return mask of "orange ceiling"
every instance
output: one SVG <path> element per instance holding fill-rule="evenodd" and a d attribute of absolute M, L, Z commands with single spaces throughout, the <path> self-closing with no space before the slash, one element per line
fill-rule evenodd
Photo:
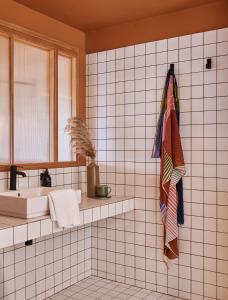
<path fill-rule="evenodd" d="M 102 28 L 127 22 L 135 21 L 141 19 L 172 12 L 195 7 L 205 4 L 218 1 L 212 0 L 14 0 L 17 2 L 28 7 L 71 26 L 84 31 L 88 31 Z"/>

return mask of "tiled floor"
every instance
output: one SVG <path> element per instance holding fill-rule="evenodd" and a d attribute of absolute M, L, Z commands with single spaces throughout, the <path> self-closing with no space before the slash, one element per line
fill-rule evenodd
<path fill-rule="evenodd" d="M 140 288 L 104 279 L 97 277 L 91 276 L 85 279 L 49 298 L 53 300 L 67 300 L 65 299 L 74 300 L 107 300 L 125 300 L 123 299 L 136 300 L 142 299 L 151 300 L 180 300 L 182 299 L 166 295 L 165 295 Z"/>

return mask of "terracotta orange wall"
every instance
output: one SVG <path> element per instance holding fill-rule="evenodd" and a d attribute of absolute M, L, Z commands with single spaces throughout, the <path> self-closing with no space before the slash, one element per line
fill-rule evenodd
<path fill-rule="evenodd" d="M 67 43 L 80 48 L 85 49 L 85 33 L 81 31 L 69 26 L 33 10 L 25 6 L 19 4 L 11 0 L 1 0 L 0 17 L 4 21 L 18 25 L 39 33 Z"/>
<path fill-rule="evenodd" d="M 11 0 L 1 0 L 0 15 L 0 20 L 23 27 L 30 30 L 52 38 L 66 43 L 75 47 L 79 48 L 79 75 L 80 79 L 79 86 L 79 99 L 83 102 L 85 98 L 85 33 L 79 30 L 69 26 L 63 23 L 53 19 L 31 9 L 17 3 Z"/>
<path fill-rule="evenodd" d="M 184 10 L 177 12 L 153 17 L 129 23 L 126 23 L 101 29 L 90 31 L 86 33 L 86 52 L 89 53 L 131 45 L 151 41 L 183 35 L 198 32 L 228 27 L 228 0 L 221 1 L 217 1 L 213 3 L 195 8 Z"/>

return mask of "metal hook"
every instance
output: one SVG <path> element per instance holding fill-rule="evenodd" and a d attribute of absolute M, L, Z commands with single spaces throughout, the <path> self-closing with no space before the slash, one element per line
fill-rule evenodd
<path fill-rule="evenodd" d="M 212 59 L 211 58 L 207 58 L 206 67 L 206 69 L 211 69 L 212 67 Z"/>
<path fill-rule="evenodd" d="M 170 71 L 174 72 L 174 64 L 170 64 Z"/>

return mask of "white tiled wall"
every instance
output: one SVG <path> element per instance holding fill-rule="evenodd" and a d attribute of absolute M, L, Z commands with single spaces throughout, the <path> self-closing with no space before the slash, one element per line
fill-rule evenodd
<path fill-rule="evenodd" d="M 49 170 L 52 180 L 52 185 L 61 188 L 74 188 L 76 189 L 81 188 L 83 193 L 85 190 L 85 167 L 70 167 L 68 168 L 63 168 L 51 169 Z M 40 170 L 22 170 L 26 173 L 26 177 L 23 178 L 19 176 L 17 178 L 17 188 L 19 189 L 35 187 L 40 186 L 40 173 L 44 170 Z M 0 192 L 8 190 L 9 186 L 9 180 L 10 176 L 9 172 L 0 172 Z"/>
<path fill-rule="evenodd" d="M 27 220 L 16 218 L 11 218 L 7 216 L 0 216 L 0 249 L 16 245 L 19 243 L 21 243 L 38 238 L 43 238 L 48 235 L 61 232 L 66 230 L 58 227 L 55 222 L 52 222 L 49 216 L 38 218 L 34 218 Z M 112 197 L 110 202 L 105 199 L 101 200 L 93 199 L 90 201 L 84 198 L 83 194 L 80 209 L 80 220 L 81 218 L 80 226 L 89 224 L 94 221 L 102 220 L 114 215 L 128 212 L 134 210 L 134 206 L 135 198 L 129 199 L 129 197 Z M 95 207 L 91 207 L 92 204 Z"/>
<path fill-rule="evenodd" d="M 98 150 L 98 159 L 101 170 L 101 181 L 110 185 L 114 193 L 119 194 L 136 195 L 136 210 L 121 216 L 100 221 L 92 226 L 92 271 L 95 275 L 131 284 L 176 296 L 194 300 L 228 299 L 228 146 L 228 29 L 213 31 L 153 42 L 91 54 L 87 56 L 87 112 L 89 128 Z M 179 229 L 180 255 L 178 264 L 168 271 L 162 259 L 163 233 L 159 209 L 159 161 L 151 158 L 151 153 L 164 81 L 170 63 L 174 63 L 178 81 L 181 111 L 180 128 L 187 172 L 184 181 L 185 225 Z M 208 71 L 205 67 L 207 57 L 212 57 L 212 69 Z"/>
<path fill-rule="evenodd" d="M 20 242 L 25 240 L 23 226 L 27 226 L 27 224 L 20 227 L 15 227 L 14 236 L 14 243 L 20 243 L 15 246 L 5 248 L 0 250 L 0 300 L 44 299 L 86 277 L 91 275 L 91 224 L 85 225 L 71 230 L 55 233 L 42 238 L 35 238 L 33 246 L 26 246 Z M 85 167 L 78 168 L 50 169 L 53 186 L 64 188 L 79 188 L 85 191 Z M 40 185 L 39 179 L 39 175 L 42 170 L 25 171 L 28 177 L 22 178 L 18 178 L 17 187 L 22 188 L 35 187 Z M 49 221 L 49 219 L 41 222 L 36 222 L 28 224 L 28 238 L 42 235 L 42 230 L 48 230 L 47 226 L 42 227 L 42 222 Z M 0 173 L 0 190 L 4 191 L 8 189 L 9 173 Z M 12 244 L 12 234 L 7 235 L 7 231 L 2 230 L 5 236 L 0 238 L 9 238 L 8 243 Z M 8 231 L 13 231 L 13 228 L 9 228 Z"/>
<path fill-rule="evenodd" d="M 9 300 L 44 299 L 86 277 L 91 276 L 91 224 L 71 230 L 53 234 L 46 237 L 34 240 L 34 244 L 30 246 L 25 246 L 24 243 L 16 245 L 15 247 L 10 247 L 0 250 L 0 299 Z"/>

